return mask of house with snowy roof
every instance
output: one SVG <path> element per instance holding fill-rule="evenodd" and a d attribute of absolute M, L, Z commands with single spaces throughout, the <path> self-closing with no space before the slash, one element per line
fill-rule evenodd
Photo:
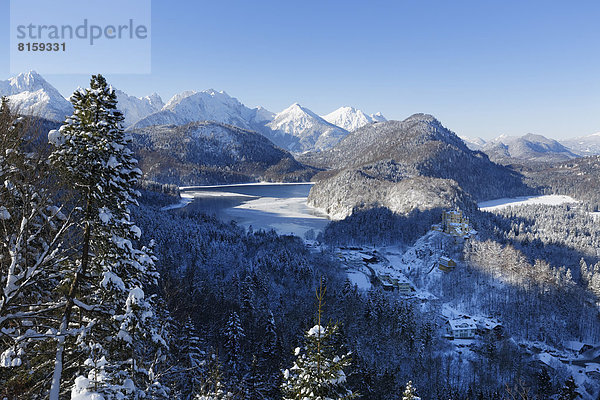
<path fill-rule="evenodd" d="M 477 327 L 474 321 L 469 317 L 462 317 L 448 320 L 446 324 L 446 332 L 447 336 L 456 339 L 469 339 L 474 338 L 477 330 Z"/>
<path fill-rule="evenodd" d="M 443 271 L 446 272 L 453 271 L 456 266 L 456 262 L 450 258 L 445 256 L 441 256 L 439 259 L 438 264 L 438 268 Z"/>
<path fill-rule="evenodd" d="M 409 294 L 415 290 L 409 280 L 401 273 L 397 273 L 393 278 L 390 274 L 381 274 L 377 276 L 382 286 L 385 291 L 390 291 L 394 292 L 396 291 L 402 294 Z"/>

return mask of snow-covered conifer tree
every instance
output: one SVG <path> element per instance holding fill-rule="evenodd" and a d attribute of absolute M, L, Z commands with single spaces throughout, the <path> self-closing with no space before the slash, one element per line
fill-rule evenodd
<path fill-rule="evenodd" d="M 282 385 L 283 400 L 323 400 L 327 399 L 342 400 L 355 398 L 359 396 L 345 387 L 346 379 L 344 368 L 350 367 L 350 354 L 336 355 L 337 349 L 333 348 L 331 344 L 333 338 L 337 333 L 337 325 L 322 327 L 321 322 L 322 307 L 325 291 L 322 286 L 317 292 L 318 305 L 317 324 L 306 333 L 304 349 L 299 347 L 295 349 L 296 360 L 292 368 L 284 371 L 284 381 Z"/>
<path fill-rule="evenodd" d="M 133 186 L 141 174 L 128 144 L 129 139 L 120 127 L 124 117 L 117 109 L 116 93 L 101 75 L 94 75 L 89 89 L 79 89 L 71 96 L 74 112 L 57 131 L 51 131 L 48 136 L 55 149 L 50 158 L 52 163 L 60 172 L 64 182 L 78 201 L 79 243 L 76 253 L 65 265 L 69 273 L 64 282 L 66 302 L 62 315 L 50 399 L 57 400 L 60 392 L 66 342 L 76 335 L 77 354 L 84 359 L 84 374 L 76 379 L 72 396 L 76 397 L 85 391 L 101 394 L 107 399 L 115 397 L 137 398 L 144 395 L 144 390 L 153 379 L 153 370 L 136 359 L 142 347 L 159 348 L 164 346 L 164 342 L 158 333 L 152 304 L 143 292 L 147 286 L 155 283 L 158 276 L 153 267 L 154 260 L 147 250 L 136 248 L 133 243 L 140 238 L 141 233 L 130 218 L 129 206 L 136 203 L 137 192 Z M 73 317 L 75 310 L 79 316 L 76 321 Z"/>
<path fill-rule="evenodd" d="M 179 370 L 177 380 L 177 385 L 179 388 L 180 397 L 184 400 L 193 399 L 196 395 L 200 393 L 203 385 L 203 376 L 206 372 L 207 365 L 205 352 L 202 349 L 202 345 L 200 336 L 192 320 L 188 317 L 186 321 L 183 325 L 180 333 L 177 338 L 177 348 L 178 356 L 177 369 Z"/>
<path fill-rule="evenodd" d="M 240 318 L 237 312 L 232 312 L 227 323 L 224 334 L 226 339 L 225 346 L 228 352 L 229 370 L 235 380 L 240 380 L 238 375 L 241 371 L 242 340 L 244 339 L 245 335 L 244 331 L 242 327 Z"/>
<path fill-rule="evenodd" d="M 260 352 L 258 356 L 258 365 L 261 369 L 264 383 L 263 388 L 268 398 L 276 398 L 279 394 L 281 382 L 280 364 L 281 352 L 281 348 L 277 334 L 275 320 L 272 312 L 269 310 L 267 315 Z"/>

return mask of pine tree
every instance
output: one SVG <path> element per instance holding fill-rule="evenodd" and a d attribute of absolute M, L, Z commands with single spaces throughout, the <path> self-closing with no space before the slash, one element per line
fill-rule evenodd
<path fill-rule="evenodd" d="M 265 382 L 264 383 L 260 374 L 257 357 L 253 356 L 252 362 L 250 368 L 248 372 L 245 376 L 242 384 L 241 397 L 244 400 L 258 400 L 272 398 L 268 396 L 266 387 Z"/>
<path fill-rule="evenodd" d="M 553 388 L 552 385 L 551 378 L 548 372 L 547 368 L 542 368 L 537 375 L 537 391 L 541 398 L 549 398 L 552 393 Z"/>
<path fill-rule="evenodd" d="M 279 361 L 281 358 L 281 348 L 274 318 L 273 313 L 269 310 L 267 315 L 260 352 L 258 359 L 258 364 L 262 372 L 265 393 L 267 398 L 278 398 L 280 393 L 281 380 L 280 365 Z"/>
<path fill-rule="evenodd" d="M 206 355 L 202 348 L 203 347 L 200 336 L 192 320 L 189 316 L 181 329 L 181 333 L 178 336 L 178 343 L 177 350 L 178 354 L 177 369 L 181 371 L 178 375 L 177 384 L 179 388 L 180 397 L 185 400 L 194 398 L 196 394 L 200 394 L 203 383 L 202 375 L 205 374 L 206 364 Z"/>
<path fill-rule="evenodd" d="M 154 358 L 148 359 L 146 351 L 166 346 L 158 334 L 152 300 L 147 298 L 143 290 L 157 281 L 153 257 L 147 249 L 137 249 L 133 243 L 140 238 L 141 233 L 130 218 L 129 206 L 135 204 L 138 194 L 133 185 L 141 175 L 128 144 L 130 138 L 125 135 L 121 126 L 124 117 L 117 109 L 116 93 L 101 75 L 94 75 L 89 89 L 78 89 L 71 97 L 74 112 L 58 130 L 49 133 L 49 140 L 55 146 L 50 160 L 78 201 L 79 243 L 76 254 L 64 264 L 67 273 L 64 310 L 62 314 L 50 400 L 58 400 L 61 385 L 65 346 L 77 346 L 76 353 L 85 360 L 84 365 L 85 374 L 77 378 L 73 391 L 74 395 L 89 391 L 101 394 L 108 398 L 123 396 L 134 398 L 143 395 L 147 387 L 157 394 L 151 366 L 144 364 L 154 362 Z M 77 321 L 72 320 L 74 310 L 83 316 Z M 70 343 L 73 333 L 77 334 L 76 343 Z"/>
<path fill-rule="evenodd" d="M 338 325 L 323 327 L 321 323 L 322 309 L 325 291 L 322 285 L 317 292 L 318 307 L 317 318 L 317 324 L 306 333 L 304 349 L 296 348 L 295 352 L 296 360 L 293 367 L 284 371 L 284 381 L 282 385 L 283 400 L 322 400 L 329 399 L 342 400 L 355 398 L 359 395 L 353 393 L 345 387 L 346 377 L 343 369 L 350 366 L 350 354 L 336 355 L 336 349 L 332 347 L 331 343 L 338 330 Z"/>
<path fill-rule="evenodd" d="M 195 400 L 224 400 L 230 397 L 228 392 L 227 394 L 223 388 L 222 381 L 221 365 L 215 353 L 211 352 L 207 363 L 200 393 L 195 398 Z"/>
<path fill-rule="evenodd" d="M 565 381 L 565 384 L 561 390 L 558 399 L 561 400 L 572 400 L 576 399 L 581 396 L 580 395 L 577 391 L 577 386 L 572 376 Z"/>
<path fill-rule="evenodd" d="M 228 353 L 229 370 L 232 380 L 238 382 L 242 367 L 241 365 L 242 343 L 243 338 L 246 336 L 242 327 L 240 318 L 237 312 L 232 312 L 228 320 L 224 333 L 226 342 L 225 343 L 225 347 Z"/>

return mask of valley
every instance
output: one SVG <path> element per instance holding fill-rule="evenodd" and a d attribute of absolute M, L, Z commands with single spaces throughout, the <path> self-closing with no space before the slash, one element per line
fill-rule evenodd
<path fill-rule="evenodd" d="M 144 246 L 160 277 L 149 288 L 166 323 L 160 326 L 169 336 L 164 362 L 170 372 L 161 380 L 175 393 L 192 393 L 191 380 L 207 383 L 213 378 L 239 398 L 255 389 L 253 381 L 263 381 L 262 399 L 281 400 L 282 369 L 292 364 L 301 335 L 313 325 L 315 288 L 326 286 L 325 311 L 329 320 L 339 322 L 340 335 L 335 346 L 354 355 L 347 377 L 348 385 L 368 399 L 386 399 L 413 381 L 424 399 L 506 398 L 506 392 L 525 389 L 539 400 L 563 390 L 573 382 L 582 398 L 593 399 L 600 395 L 600 230 L 598 226 L 600 170 L 591 135 L 585 151 L 537 134 L 488 140 L 461 138 L 433 115 L 417 113 L 397 122 L 347 106 L 321 116 L 297 102 L 276 114 L 261 107 L 250 108 L 221 90 L 179 92 L 165 103 L 158 94 L 138 98 L 115 90 L 124 119 L 118 129 L 135 157 L 140 180 L 117 179 L 109 182 L 134 182 L 142 197 L 127 210 L 140 228 L 131 228 L 132 242 Z M 71 144 L 57 127 L 72 112 L 40 74 L 29 72 L 0 83 L 0 94 L 23 109 L 32 123 L 24 132 L 25 164 L 39 151 L 43 165 L 52 149 Z M 14 226 L 19 207 L 36 202 L 2 202 L 0 217 Z M 6 148 L 3 173 L 21 185 L 12 162 L 16 149 Z M 112 214 L 102 207 L 94 227 L 111 227 Z M 48 170 L 37 185 L 48 185 L 64 170 Z M 123 171 L 115 158 L 100 162 L 108 172 Z M 121 283 L 107 271 L 99 287 Z M 69 201 L 61 206 L 76 215 L 82 211 Z M 9 199 L 17 193 L 7 183 L 2 196 Z M 192 341 L 197 349 L 193 360 L 186 358 Z M 17 359 L 10 346 L 1 360 Z M 20 343 L 20 328 L 6 329 Z M 70 235 L 80 235 L 81 227 L 71 227 Z M 42 344 L 26 341 L 36 352 Z M 128 246 L 127 241 L 117 241 L 116 246 Z M 21 364 L 9 366 L 25 371 Z M 38 373 L 48 373 L 46 365 Z"/>

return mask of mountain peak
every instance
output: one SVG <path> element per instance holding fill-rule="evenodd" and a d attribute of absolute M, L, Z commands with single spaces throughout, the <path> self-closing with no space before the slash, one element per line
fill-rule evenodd
<path fill-rule="evenodd" d="M 310 110 L 295 102 L 287 108 L 275 115 L 272 121 L 266 125 L 273 131 L 272 140 L 279 145 L 293 151 L 320 150 L 331 147 L 349 132 L 325 120 Z"/>
<path fill-rule="evenodd" d="M 323 119 L 350 132 L 354 131 L 368 124 L 375 122 L 381 122 L 387 120 L 379 112 L 378 115 L 367 115 L 362 111 L 350 106 L 343 106 L 326 115 L 322 116 Z"/>
<path fill-rule="evenodd" d="M 0 81 L 0 96 L 7 96 L 12 107 L 25 114 L 35 115 L 61 122 L 64 118 L 72 113 L 72 106 L 59 92 L 40 75 L 35 71 L 32 70 L 27 72 L 21 73 L 5 81 Z"/>
<path fill-rule="evenodd" d="M 419 122 L 434 123 L 438 123 L 439 125 L 439 122 L 434 116 L 430 114 L 420 113 L 416 113 L 405 119 L 405 122 Z"/>
<path fill-rule="evenodd" d="M 25 91 L 34 92 L 41 89 L 48 90 L 56 91 L 57 92 L 55 88 L 50 85 L 45 79 L 34 70 L 30 70 L 30 71 L 18 74 L 17 76 L 13 77 L 8 80 L 8 84 L 12 87 L 13 94 Z"/>

